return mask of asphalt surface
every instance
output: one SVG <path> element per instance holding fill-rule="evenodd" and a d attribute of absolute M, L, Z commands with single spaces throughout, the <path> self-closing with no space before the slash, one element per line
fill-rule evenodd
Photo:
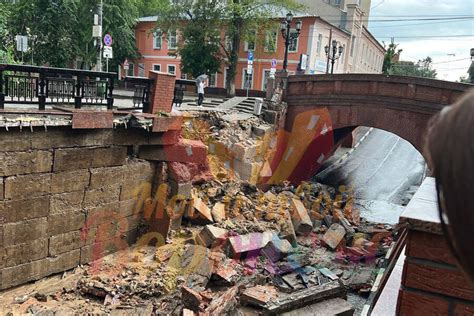
<path fill-rule="evenodd" d="M 358 146 L 342 156 L 340 150 L 337 157 L 328 162 L 329 166 L 318 174 L 314 180 L 337 187 L 344 185 L 350 186 L 353 190 L 356 203 L 361 208 L 361 214 L 369 220 L 390 223 L 397 223 L 399 215 L 421 183 L 425 172 L 425 161 L 419 152 L 409 143 L 396 135 L 382 130 L 360 127 L 356 132 L 356 140 L 364 139 L 359 142 Z"/>

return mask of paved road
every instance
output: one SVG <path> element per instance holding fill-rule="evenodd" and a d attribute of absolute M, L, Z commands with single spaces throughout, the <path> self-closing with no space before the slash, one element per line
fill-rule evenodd
<path fill-rule="evenodd" d="M 398 222 L 398 215 L 421 183 L 425 168 L 425 162 L 420 153 L 410 144 L 396 135 L 380 130 L 372 129 L 363 141 L 344 159 L 335 163 L 317 175 L 316 181 L 336 186 L 343 184 L 352 186 L 357 203 L 361 208 L 361 213 L 370 220 L 392 223 Z M 357 140 L 368 132 L 368 128 L 361 127 L 357 132 Z"/>

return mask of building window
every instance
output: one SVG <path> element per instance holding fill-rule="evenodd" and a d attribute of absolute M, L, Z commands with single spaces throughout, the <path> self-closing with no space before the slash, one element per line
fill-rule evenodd
<path fill-rule="evenodd" d="M 341 57 L 341 63 L 344 64 L 344 62 L 346 51 L 346 46 L 347 45 L 343 44 L 343 49 Z"/>
<path fill-rule="evenodd" d="M 248 74 L 247 72 L 247 68 L 246 67 L 243 71 L 242 85 L 242 89 L 252 89 L 253 85 L 253 72 L 252 74 Z"/>
<path fill-rule="evenodd" d="M 176 74 L 176 66 L 174 65 L 168 65 L 167 68 L 168 73 L 171 74 Z"/>
<path fill-rule="evenodd" d="M 177 35 L 176 31 L 170 31 L 168 34 L 168 49 L 171 50 L 176 50 L 177 48 Z"/>
<path fill-rule="evenodd" d="M 134 65 L 133 63 L 129 63 L 129 69 L 127 71 L 127 76 L 135 76 L 134 71 Z"/>
<path fill-rule="evenodd" d="M 154 32 L 153 41 L 153 48 L 158 50 L 162 49 L 162 32 L 159 30 L 158 30 Z"/>
<path fill-rule="evenodd" d="M 267 90 L 267 80 L 270 76 L 270 70 L 264 70 L 263 75 L 262 90 L 265 91 Z"/>
<path fill-rule="evenodd" d="M 159 64 L 154 64 L 153 67 L 154 72 L 155 71 L 159 71 L 157 72 L 161 71 L 161 65 Z"/>
<path fill-rule="evenodd" d="M 246 40 L 244 47 L 244 51 L 255 51 L 256 46 L 255 43 L 256 36 L 256 32 L 255 30 L 251 30 L 249 33 L 249 37 L 247 42 Z"/>
<path fill-rule="evenodd" d="M 290 39 L 289 50 L 287 51 L 292 52 L 297 52 L 298 50 L 298 38 L 295 38 L 291 40 Z M 290 33 L 292 34 L 296 34 L 296 30 L 291 30 Z"/>
<path fill-rule="evenodd" d="M 212 87 L 216 87 L 217 85 L 217 73 L 213 73 L 215 74 L 211 74 L 209 78 L 209 86 Z"/>
<path fill-rule="evenodd" d="M 181 73 L 181 79 L 187 80 L 188 79 L 188 75 L 183 73 Z"/>
<path fill-rule="evenodd" d="M 275 52 L 277 47 L 277 31 L 275 30 L 270 30 L 266 31 L 265 41 L 265 45 L 264 48 L 265 52 Z"/>
<path fill-rule="evenodd" d="M 143 63 L 139 63 L 138 66 L 138 76 L 141 77 L 145 77 L 145 64 Z"/>
<path fill-rule="evenodd" d="M 318 35 L 317 46 L 317 54 L 319 55 L 321 53 L 322 43 L 322 34 L 320 34 Z"/>
<path fill-rule="evenodd" d="M 356 37 L 354 36 L 352 36 L 351 41 L 351 47 L 350 56 L 353 57 L 354 53 L 355 45 L 356 41 Z"/>

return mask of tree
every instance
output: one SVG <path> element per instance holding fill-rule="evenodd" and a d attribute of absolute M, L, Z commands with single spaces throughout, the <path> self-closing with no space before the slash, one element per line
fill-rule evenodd
<path fill-rule="evenodd" d="M 394 64 L 392 66 L 389 70 L 388 74 L 393 75 L 397 75 L 412 76 L 428 78 L 436 78 L 437 74 L 436 70 L 432 68 L 432 60 L 429 56 L 424 59 L 420 60 L 416 63 L 412 62 L 405 62 L 401 61 Z"/>
<path fill-rule="evenodd" d="M 138 11 L 139 17 L 147 16 L 151 16 L 158 15 L 159 12 L 164 8 L 168 1 L 164 0 L 135 0 L 135 5 Z"/>
<path fill-rule="evenodd" d="M 9 31 L 7 25 L 8 18 L 11 13 L 11 9 L 9 4 L 0 2 L 0 62 L 5 63 L 9 63 L 13 62 L 13 54 L 14 48 L 10 38 L 9 37 Z"/>
<path fill-rule="evenodd" d="M 389 45 L 387 49 L 386 53 L 384 57 L 383 67 L 382 70 L 384 74 L 389 74 L 390 70 L 392 67 L 399 59 L 402 49 L 397 49 L 398 45 L 399 44 L 396 44 L 392 41 Z"/>
<path fill-rule="evenodd" d="M 168 5 L 158 17 L 158 28 L 166 32 L 174 28 L 185 30 L 187 24 L 192 24 L 200 8 L 205 7 L 200 18 L 210 23 L 202 29 L 207 33 L 205 38 L 209 39 L 215 27 L 223 32 L 214 40 L 220 45 L 220 56 L 216 55 L 214 49 L 204 50 L 200 52 L 208 56 L 200 55 L 181 56 L 183 63 L 188 64 L 211 60 L 215 57 L 219 58 L 220 64 L 224 63 L 228 66 L 227 79 L 228 95 L 235 96 L 235 80 L 241 40 L 260 37 L 265 37 L 265 32 L 270 28 L 276 28 L 275 21 L 271 19 L 280 16 L 286 10 L 294 10 L 302 7 L 294 0 L 229 0 L 225 2 L 217 0 L 199 0 L 195 2 L 191 0 L 181 0 Z M 196 40 L 188 41 L 188 38 L 184 37 L 181 45 L 183 49 L 188 45 L 196 47 Z M 183 32 L 183 36 L 188 36 L 190 32 Z M 189 57 L 194 59 L 187 61 L 183 60 Z M 212 40 L 209 48 L 213 48 Z"/>

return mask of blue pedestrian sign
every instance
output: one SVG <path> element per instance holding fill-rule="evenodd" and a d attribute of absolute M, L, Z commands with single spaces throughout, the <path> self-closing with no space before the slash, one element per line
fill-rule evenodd
<path fill-rule="evenodd" d="M 276 68 L 277 64 L 277 60 L 274 58 L 273 57 L 271 64 L 271 68 Z"/>
<path fill-rule="evenodd" d="M 248 54 L 248 61 L 253 61 L 254 60 L 254 56 L 253 52 L 249 51 Z"/>
<path fill-rule="evenodd" d="M 104 44 L 109 47 L 110 46 L 112 45 L 112 38 L 110 34 L 106 34 L 104 37 Z"/>

